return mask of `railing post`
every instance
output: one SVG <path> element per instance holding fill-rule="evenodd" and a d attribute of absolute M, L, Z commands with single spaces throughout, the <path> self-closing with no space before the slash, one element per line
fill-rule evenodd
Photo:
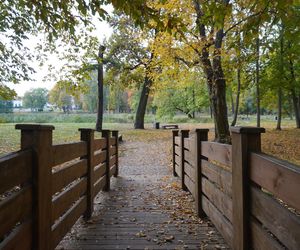
<path fill-rule="evenodd" d="M 173 176 L 176 176 L 174 177 L 178 176 L 176 172 L 175 165 L 175 137 L 178 136 L 179 130 L 172 130 L 172 142 L 173 140 L 172 149 L 172 155 L 173 171 Z"/>
<path fill-rule="evenodd" d="M 81 134 L 80 137 L 81 141 L 85 141 L 87 144 L 87 155 L 84 157 L 87 161 L 87 191 L 86 196 L 87 194 L 87 208 L 84 218 L 88 219 L 92 216 L 94 207 L 94 167 L 93 163 L 94 155 L 94 129 L 88 129 L 80 128 L 79 130 Z"/>
<path fill-rule="evenodd" d="M 184 149 L 184 138 L 188 138 L 189 136 L 189 130 L 181 130 L 180 133 L 180 137 L 181 153 L 181 186 L 184 191 L 188 191 L 188 189 L 185 184 L 184 179 L 185 172 L 184 167 L 185 156 Z"/>
<path fill-rule="evenodd" d="M 195 199 L 196 211 L 199 217 L 205 217 L 206 215 L 202 208 L 202 177 L 201 160 L 204 159 L 201 155 L 201 142 L 203 141 L 207 141 L 208 139 L 208 135 L 209 129 L 196 129 L 195 132 L 195 151 L 193 152 L 195 155 L 195 182 L 196 180 L 195 187 Z"/>
<path fill-rule="evenodd" d="M 102 137 L 106 139 L 106 146 L 107 144 L 106 151 L 106 174 L 105 172 L 106 178 L 106 184 L 103 190 L 104 191 L 109 191 L 110 189 L 110 130 L 102 130 Z"/>
<path fill-rule="evenodd" d="M 51 187 L 52 179 L 52 132 L 55 128 L 53 126 L 22 124 L 17 124 L 15 128 L 21 130 L 21 150 L 25 149 L 32 148 L 33 152 L 33 202 L 33 237 L 34 249 L 42 249 L 49 250 L 52 242 L 51 235 L 51 221 L 52 213 L 51 215 L 52 199 Z"/>
<path fill-rule="evenodd" d="M 118 161 L 119 153 L 119 145 L 118 132 L 119 131 L 115 130 L 113 131 L 112 132 L 112 137 L 113 135 L 116 139 L 116 161 L 115 166 L 116 164 L 116 170 L 115 172 L 114 177 L 117 177 L 119 172 L 119 159 Z"/>
<path fill-rule="evenodd" d="M 250 212 L 251 203 L 249 173 L 249 152 L 253 151 L 257 152 L 261 151 L 261 133 L 265 132 L 265 128 L 245 127 L 231 127 L 232 137 L 232 188 L 233 222 L 233 249 L 238 250 L 242 250 L 251 249 Z"/>

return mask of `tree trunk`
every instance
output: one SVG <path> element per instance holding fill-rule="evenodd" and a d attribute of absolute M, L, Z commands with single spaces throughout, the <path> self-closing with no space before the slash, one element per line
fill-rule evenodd
<path fill-rule="evenodd" d="M 256 98 L 257 116 L 257 127 L 260 127 L 260 93 L 259 80 L 260 70 L 259 63 L 260 55 L 259 51 L 260 45 L 259 38 L 257 38 L 256 41 Z"/>
<path fill-rule="evenodd" d="M 296 99 L 298 99 L 295 92 L 295 91 L 294 87 L 291 91 L 292 98 L 294 109 L 295 114 L 296 126 L 298 128 L 300 128 L 300 110 L 298 104 L 298 100 Z"/>
<path fill-rule="evenodd" d="M 215 126 L 215 141 L 223 143 L 230 143 L 231 139 L 230 136 L 228 120 L 227 112 L 226 95 L 226 82 L 223 71 L 221 61 L 221 53 L 224 34 L 223 28 L 220 28 L 217 32 L 215 37 L 213 54 L 211 56 L 209 47 L 205 46 L 199 52 L 200 59 L 206 76 L 207 81 L 214 120 Z M 203 23 L 203 14 L 201 9 L 201 5 L 199 1 L 193 0 L 194 6 L 197 15 L 196 22 L 201 40 L 207 39 L 206 31 L 206 27 Z M 226 6 L 229 2 L 229 0 L 224 0 L 223 2 Z M 225 21 L 223 18 L 223 24 Z"/>
<path fill-rule="evenodd" d="M 296 92 L 294 86 L 293 86 L 296 81 L 296 79 L 294 69 L 294 64 L 292 60 L 289 60 L 290 67 L 291 79 L 292 86 L 291 89 L 291 94 L 294 108 L 296 124 L 296 128 L 300 128 L 300 94 L 298 98 L 297 97 Z"/>
<path fill-rule="evenodd" d="M 241 85 L 241 71 L 239 67 L 237 70 L 237 84 L 238 82 L 237 90 L 236 103 L 234 115 L 233 122 L 232 120 L 231 126 L 235 126 L 237 121 L 238 112 L 239 108 L 239 101 Z"/>
<path fill-rule="evenodd" d="M 281 126 L 282 114 L 282 91 L 281 87 L 279 87 L 278 92 L 278 106 L 277 119 L 277 123 L 276 130 L 281 130 Z"/>
<path fill-rule="evenodd" d="M 233 95 L 233 91 L 231 89 L 230 93 L 231 103 L 231 112 L 233 116 L 235 113 L 235 108 Z"/>
<path fill-rule="evenodd" d="M 98 65 L 98 84 L 97 82 L 98 88 L 98 101 L 97 114 L 96 127 L 96 131 L 100 131 L 102 130 L 103 118 L 104 107 L 103 106 L 104 101 L 103 100 L 103 83 L 104 85 L 103 78 L 103 56 L 105 48 L 104 46 L 100 46 L 99 48 L 98 59 L 99 60 Z"/>
<path fill-rule="evenodd" d="M 146 75 L 142 89 L 142 90 L 138 107 L 136 114 L 135 122 L 134 127 L 136 129 L 144 129 L 144 118 L 146 110 L 148 100 L 149 92 L 150 94 L 150 89 L 152 82 L 152 80 Z"/>

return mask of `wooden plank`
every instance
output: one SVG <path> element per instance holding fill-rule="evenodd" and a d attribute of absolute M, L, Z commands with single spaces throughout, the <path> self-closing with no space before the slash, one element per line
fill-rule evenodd
<path fill-rule="evenodd" d="M 22 184 L 27 181 L 31 179 L 32 175 L 32 150 L 24 150 L 18 152 L 12 153 L 0 158 L 0 178 L 1 182 L 0 189 L 0 196 L 3 192 L 7 191 L 17 185 Z"/>
<path fill-rule="evenodd" d="M 201 142 L 201 155 L 205 156 L 206 157 L 210 160 L 217 161 L 222 164 L 229 166 L 231 166 L 232 162 L 232 146 L 227 144 L 223 144 L 214 142 L 209 142 L 203 141 L 205 142 Z"/>
<path fill-rule="evenodd" d="M 231 222 L 232 222 L 232 202 L 231 198 L 224 193 L 219 189 L 211 182 L 207 179 L 203 177 L 202 178 L 201 182 L 202 184 L 202 191 L 214 206 L 218 208 L 219 211 Z"/>
<path fill-rule="evenodd" d="M 72 182 L 77 179 L 87 174 L 87 159 L 82 159 L 77 162 L 73 164 L 62 168 L 52 174 L 52 194 L 54 194 L 58 192 Z"/>
<path fill-rule="evenodd" d="M 109 151 L 110 152 L 110 156 L 116 155 L 116 146 L 112 146 Z"/>
<path fill-rule="evenodd" d="M 233 229 L 232 225 L 218 210 L 205 196 L 202 196 L 202 207 L 205 212 L 209 217 L 215 226 L 222 235 L 228 244 L 228 245 L 232 247 L 233 241 Z"/>
<path fill-rule="evenodd" d="M 86 210 L 87 202 L 86 196 L 83 196 L 67 211 L 60 220 L 54 227 L 52 231 L 51 249 L 55 249 L 55 248 L 59 243 L 62 239 L 68 232 L 78 219 L 85 211 Z M 50 243 L 49 241 L 48 244 Z"/>
<path fill-rule="evenodd" d="M 191 139 L 189 138 L 184 138 L 184 148 L 186 151 L 190 151 L 192 146 L 191 143 Z"/>
<path fill-rule="evenodd" d="M 100 164 L 101 164 L 106 161 L 106 150 L 102 151 L 101 152 L 94 155 L 93 165 L 96 166 Z"/>
<path fill-rule="evenodd" d="M 94 149 L 95 151 L 100 150 L 102 150 L 106 148 L 106 142 L 105 138 L 101 138 L 99 139 L 95 139 L 94 142 Z"/>
<path fill-rule="evenodd" d="M 110 146 L 115 146 L 116 144 L 116 138 L 114 137 L 112 137 L 108 140 L 110 140 Z"/>
<path fill-rule="evenodd" d="M 175 139 L 175 144 L 178 146 L 180 146 L 180 136 L 176 136 Z"/>
<path fill-rule="evenodd" d="M 103 177 L 99 179 L 99 181 L 95 183 L 94 188 L 94 192 L 93 196 L 95 197 L 105 186 L 106 182 L 106 177 L 107 177 L 106 175 L 104 176 Z"/>
<path fill-rule="evenodd" d="M 115 165 L 111 167 L 110 170 L 110 176 L 111 178 L 114 174 L 116 170 L 116 165 Z"/>
<path fill-rule="evenodd" d="M 52 204 L 52 210 L 51 208 L 52 214 L 52 224 L 66 211 L 70 208 L 71 205 L 79 199 L 82 195 L 86 193 L 87 187 L 87 178 L 85 177 L 78 182 L 74 184 L 70 187 L 63 191 L 63 192 L 53 199 Z"/>
<path fill-rule="evenodd" d="M 257 250 L 264 250 L 268 249 L 277 250 L 281 250 L 286 249 L 280 245 L 275 239 L 274 237 L 273 237 L 265 230 L 253 219 L 251 219 L 250 224 L 251 229 L 252 249 Z"/>
<path fill-rule="evenodd" d="M 252 215 L 256 217 L 262 224 L 265 227 L 280 240 L 282 244 L 286 246 L 289 249 L 300 249 L 300 217 L 298 217 L 286 208 L 280 204 L 269 195 L 257 188 L 252 186 L 251 189 L 252 200 L 251 205 L 251 211 Z"/>
<path fill-rule="evenodd" d="M 181 153 L 180 147 L 175 145 L 175 154 L 178 156 L 180 156 L 180 151 Z"/>
<path fill-rule="evenodd" d="M 191 178 L 194 183 L 195 181 L 195 170 L 189 163 L 185 162 L 185 169 L 184 167 L 185 171 L 185 175 L 186 174 Z"/>
<path fill-rule="evenodd" d="M 113 166 L 116 162 L 116 156 L 112 156 L 114 157 L 110 158 L 110 164 L 108 165 Z"/>
<path fill-rule="evenodd" d="M 201 160 L 202 172 L 202 174 L 206 176 L 210 181 L 216 183 L 218 187 L 228 195 L 231 197 L 232 193 L 232 173 L 227 170 L 226 169 L 211 163 L 205 160 Z"/>
<path fill-rule="evenodd" d="M 181 172 L 180 168 L 176 163 L 175 168 L 175 170 L 178 176 L 181 177 Z"/>
<path fill-rule="evenodd" d="M 32 213 L 32 207 L 33 197 L 32 186 L 28 185 L 22 188 L 21 190 L 0 202 L 0 239 L 8 232 L 15 227 L 16 224 L 21 221 L 28 217 L 31 217 Z"/>
<path fill-rule="evenodd" d="M 184 182 L 190 192 L 193 196 L 194 198 L 195 196 L 195 184 L 189 176 L 185 174 L 184 177 Z"/>
<path fill-rule="evenodd" d="M 192 151 L 185 151 L 185 156 L 184 154 L 185 160 L 186 161 L 190 164 L 190 165 L 195 166 L 195 162 L 196 158 L 194 154 L 193 155 Z"/>
<path fill-rule="evenodd" d="M 175 163 L 178 165 L 182 164 L 181 163 L 181 156 L 175 155 Z"/>
<path fill-rule="evenodd" d="M 95 181 L 94 180 L 95 184 L 99 179 L 105 175 L 106 171 L 106 163 L 104 163 L 95 168 L 94 173 L 94 179 Z"/>
<path fill-rule="evenodd" d="M 65 144 L 53 145 L 53 166 L 59 165 L 63 163 L 67 162 L 76 158 L 82 157 L 83 156 L 87 154 L 87 143 L 83 141 L 78 142 Z"/>
<path fill-rule="evenodd" d="M 13 232 L 8 235 L 1 243 L 0 241 L 0 249 L 3 250 L 10 250 L 14 249 L 16 250 L 20 249 L 25 250 L 29 250 L 33 249 L 32 242 L 32 221 L 30 220 L 26 220 L 26 221 L 13 230 Z"/>
<path fill-rule="evenodd" d="M 251 180 L 269 191 L 289 205 L 300 211 L 300 197 L 299 193 L 300 187 L 300 167 L 264 154 L 252 153 L 250 155 L 251 168 L 250 166 L 250 176 Z"/>

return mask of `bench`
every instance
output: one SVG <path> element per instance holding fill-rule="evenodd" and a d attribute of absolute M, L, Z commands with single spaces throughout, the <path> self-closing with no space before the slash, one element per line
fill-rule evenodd
<path fill-rule="evenodd" d="M 178 129 L 178 125 L 174 124 L 165 124 L 167 125 L 162 125 L 162 129 Z"/>

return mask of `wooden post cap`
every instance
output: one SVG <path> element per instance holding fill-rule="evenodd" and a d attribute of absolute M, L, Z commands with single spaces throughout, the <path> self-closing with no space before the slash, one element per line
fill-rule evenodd
<path fill-rule="evenodd" d="M 208 133 L 209 131 L 209 129 L 200 128 L 196 128 L 195 131 L 197 133 Z"/>
<path fill-rule="evenodd" d="M 50 125 L 33 124 L 16 124 L 15 127 L 15 129 L 22 130 L 54 130 L 55 128 L 54 126 Z"/>
<path fill-rule="evenodd" d="M 265 128 L 259 127 L 242 126 L 239 126 L 235 127 L 230 127 L 230 131 L 233 133 L 242 134 L 256 134 L 265 133 Z"/>
<path fill-rule="evenodd" d="M 180 130 L 180 132 L 179 130 L 180 134 L 185 135 L 189 135 L 187 134 L 191 131 L 189 130 Z"/>
<path fill-rule="evenodd" d="M 79 128 L 78 131 L 83 132 L 94 132 L 95 130 L 96 129 L 88 128 Z"/>

